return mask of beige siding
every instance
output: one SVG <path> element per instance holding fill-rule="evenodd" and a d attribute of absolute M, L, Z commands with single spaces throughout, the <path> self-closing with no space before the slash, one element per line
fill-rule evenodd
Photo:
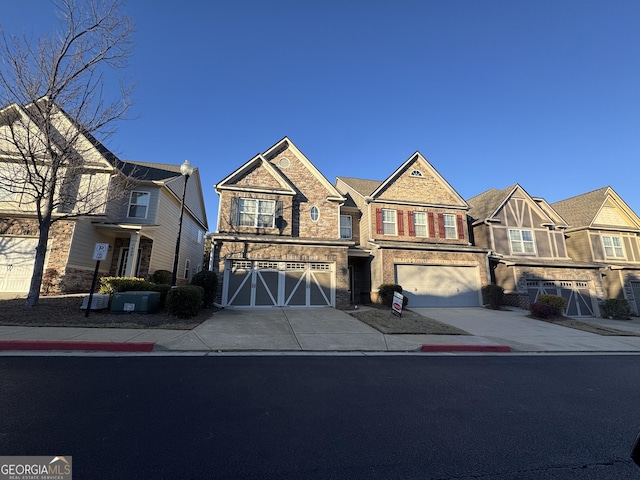
<path fill-rule="evenodd" d="M 574 260 L 583 261 L 593 261 L 590 244 L 590 236 L 586 230 L 573 232 L 569 233 L 568 232 L 566 241 L 568 256 Z"/>
<path fill-rule="evenodd" d="M 100 267 L 100 272 L 108 272 L 113 252 L 113 238 L 101 234 L 93 227 L 89 221 L 78 221 L 75 225 L 73 237 L 69 251 L 68 266 L 80 269 L 94 269 L 96 262 L 93 258 L 96 243 L 106 243 L 110 245 L 110 249 L 106 260 L 101 262 Z"/>

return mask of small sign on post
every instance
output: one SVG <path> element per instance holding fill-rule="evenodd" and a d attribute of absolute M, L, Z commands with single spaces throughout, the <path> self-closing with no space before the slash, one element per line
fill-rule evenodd
<path fill-rule="evenodd" d="M 109 248 L 109 244 L 105 243 L 96 243 L 93 256 L 93 260 L 97 261 L 106 260 Z"/>
<path fill-rule="evenodd" d="M 396 315 L 401 316 L 404 297 L 401 293 L 397 292 L 394 292 L 394 294 L 392 304 L 392 313 Z"/>
<path fill-rule="evenodd" d="M 96 243 L 94 250 L 93 256 L 93 260 L 95 260 L 96 264 L 92 281 L 91 289 L 89 293 L 88 305 L 85 313 L 85 317 L 88 317 L 92 306 L 93 297 L 93 293 L 96 285 L 100 262 L 102 260 L 106 260 L 109 248 L 109 244 L 105 243 Z"/>

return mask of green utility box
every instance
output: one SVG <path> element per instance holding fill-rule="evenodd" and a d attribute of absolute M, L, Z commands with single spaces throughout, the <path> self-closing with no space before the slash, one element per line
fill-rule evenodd
<path fill-rule="evenodd" d="M 130 291 L 128 292 L 122 292 L 114 293 L 112 298 L 110 311 L 116 313 L 154 313 L 158 310 L 160 301 L 160 292 L 144 291 Z"/>

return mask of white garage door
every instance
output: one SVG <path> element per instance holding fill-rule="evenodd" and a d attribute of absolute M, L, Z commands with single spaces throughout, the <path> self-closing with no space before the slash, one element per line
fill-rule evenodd
<path fill-rule="evenodd" d="M 35 256 L 35 251 L 37 244 L 37 239 L 31 238 L 5 237 L 0 237 L 0 292 L 20 293 L 24 293 L 28 292 L 33 271 Z"/>
<path fill-rule="evenodd" d="M 223 284 L 223 306 L 235 307 L 299 306 L 303 307 L 322 306 L 333 306 L 335 302 L 334 272 L 333 265 L 328 263 L 285 262 L 265 261 L 232 260 L 228 262 Z"/>
<path fill-rule="evenodd" d="M 404 293 L 409 299 L 408 307 L 447 307 L 480 306 L 480 286 L 478 268 L 471 266 L 444 266 L 422 265 L 396 265 L 396 282 L 403 287 Z"/>

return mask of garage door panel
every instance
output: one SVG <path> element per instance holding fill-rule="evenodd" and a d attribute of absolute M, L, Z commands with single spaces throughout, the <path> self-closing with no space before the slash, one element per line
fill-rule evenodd
<path fill-rule="evenodd" d="M 567 302 L 565 314 L 570 317 L 590 317 L 595 315 L 592 298 L 589 291 L 589 285 L 587 282 L 566 280 L 528 280 L 527 285 L 530 303 L 535 303 L 541 294 L 562 296 Z"/>
<path fill-rule="evenodd" d="M 396 280 L 403 288 L 411 306 L 433 307 L 462 306 L 479 306 L 479 283 L 477 267 L 464 267 L 421 265 L 396 265 Z"/>
<path fill-rule="evenodd" d="M 0 292 L 12 292 L 21 293 L 28 292 L 30 285 L 35 259 L 35 251 L 37 244 L 37 239 L 32 238 L 2 237 L 0 240 Z"/>
<path fill-rule="evenodd" d="M 256 306 L 273 306 L 278 304 L 278 277 L 279 273 L 276 271 L 256 271 L 255 290 L 255 298 L 254 302 Z"/>

